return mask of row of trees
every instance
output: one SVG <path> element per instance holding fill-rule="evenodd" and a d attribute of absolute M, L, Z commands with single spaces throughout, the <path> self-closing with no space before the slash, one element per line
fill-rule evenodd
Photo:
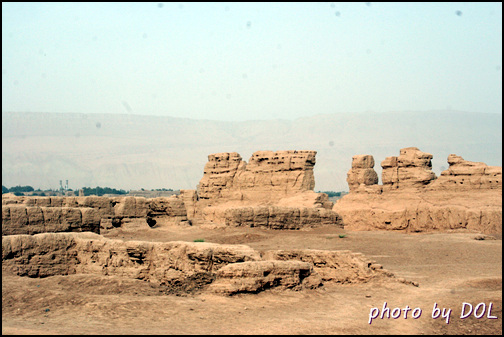
<path fill-rule="evenodd" d="M 328 197 L 341 197 L 341 196 L 346 194 L 349 192 L 341 191 L 337 192 L 333 191 L 320 191 L 317 193 L 324 193 L 328 195 Z"/>
<path fill-rule="evenodd" d="M 105 194 L 127 194 L 128 192 L 122 189 L 118 190 L 113 188 L 105 187 L 101 187 L 97 186 L 96 188 L 92 188 L 86 187 L 82 188 L 83 191 L 85 196 L 94 195 L 101 196 Z"/>
<path fill-rule="evenodd" d="M 35 189 L 31 186 L 21 186 L 19 185 L 14 187 L 8 188 L 6 186 L 2 185 L 2 194 L 7 193 L 15 193 L 22 195 L 22 192 L 33 192 L 34 190 Z"/>
<path fill-rule="evenodd" d="M 2 194 L 7 193 L 13 193 L 19 196 L 24 195 L 24 192 L 33 192 L 29 194 L 36 195 L 40 196 L 45 195 L 43 191 L 39 189 L 35 190 L 32 186 L 18 186 L 20 185 L 14 187 L 8 188 L 2 184 Z M 93 188 L 86 187 L 82 188 L 85 196 L 94 195 L 101 196 L 105 194 L 127 194 L 128 192 L 122 189 L 118 190 L 113 188 L 105 187 L 104 188 L 97 186 L 99 187 Z M 49 190 L 45 192 L 58 192 L 58 190 Z M 70 188 L 69 191 L 73 191 Z"/>
<path fill-rule="evenodd" d="M 84 195 L 86 196 L 90 195 L 94 195 L 101 196 L 105 194 L 127 194 L 128 192 L 122 189 L 116 189 L 108 187 L 100 187 L 98 186 L 94 188 L 88 187 L 83 187 Z M 33 192 L 29 194 L 36 195 L 44 195 L 44 191 L 39 189 L 35 190 L 32 186 L 18 186 L 20 185 L 14 187 L 8 188 L 2 184 L 2 194 L 7 193 L 13 193 L 16 195 L 24 195 L 24 192 Z M 151 189 L 151 191 L 173 191 L 173 189 L 159 188 L 157 189 Z M 46 190 L 52 192 L 57 192 L 60 190 Z M 140 190 L 145 191 L 143 188 Z M 70 188 L 69 191 L 73 191 Z"/>

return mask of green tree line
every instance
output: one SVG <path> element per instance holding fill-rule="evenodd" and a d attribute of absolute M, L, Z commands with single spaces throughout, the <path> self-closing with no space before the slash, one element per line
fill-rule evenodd
<path fill-rule="evenodd" d="M 94 188 L 86 187 L 82 188 L 85 196 L 94 195 L 101 196 L 105 194 L 127 194 L 128 192 L 122 189 L 118 190 L 113 188 L 105 187 L 100 187 L 98 186 Z M 39 189 L 35 191 L 32 186 L 18 186 L 20 185 L 14 187 L 8 188 L 2 184 L 2 194 L 7 193 L 13 193 L 16 195 L 23 195 L 23 192 L 35 192 L 34 195 L 43 195 L 43 191 Z"/>
<path fill-rule="evenodd" d="M 345 192 L 343 191 L 338 192 L 332 191 L 320 191 L 317 193 L 324 193 L 328 195 L 328 197 L 339 197 L 343 194 L 345 194 Z"/>
<path fill-rule="evenodd" d="M 8 188 L 6 186 L 2 185 L 2 194 L 5 193 L 15 193 L 29 192 L 33 192 L 34 190 L 34 188 L 30 186 L 21 186 L 19 185 L 14 187 Z"/>
<path fill-rule="evenodd" d="M 118 190 L 113 188 L 105 187 L 100 187 L 98 186 L 94 188 L 86 187 L 81 188 L 84 192 L 84 196 L 94 195 L 101 196 L 105 194 L 127 194 L 128 192 L 122 189 Z"/>

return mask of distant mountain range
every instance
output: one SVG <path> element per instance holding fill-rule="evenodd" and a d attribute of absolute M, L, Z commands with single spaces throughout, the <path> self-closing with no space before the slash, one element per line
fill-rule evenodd
<path fill-rule="evenodd" d="M 246 162 L 253 152 L 260 150 L 317 150 L 315 170 L 316 191 L 347 191 L 346 174 L 350 168 L 353 154 L 372 154 L 375 159 L 375 169 L 381 177 L 381 161 L 388 156 L 397 156 L 401 148 L 414 146 L 433 155 L 433 171 L 438 175 L 449 166 L 446 161 L 448 154 L 455 153 L 470 161 L 484 162 L 489 165 L 502 166 L 502 115 L 448 111 L 416 112 L 323 114 L 291 120 L 260 120 L 241 122 L 230 122 L 167 117 L 122 114 L 42 113 L 24 113 L 12 112 L 2 113 L 2 186 L 29 185 L 40 189 L 59 188 L 59 181 L 68 179 L 70 189 L 101 186 L 127 190 L 145 188 L 195 189 L 203 175 L 203 169 L 209 154 L 220 152 L 238 152 Z"/>

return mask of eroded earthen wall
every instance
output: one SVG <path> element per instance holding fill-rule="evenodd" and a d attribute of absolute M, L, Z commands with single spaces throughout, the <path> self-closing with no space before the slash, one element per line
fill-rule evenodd
<path fill-rule="evenodd" d="M 382 179 L 383 185 L 374 185 L 370 188 L 358 188 L 353 183 L 359 179 L 349 179 L 350 193 L 338 201 L 332 209 L 342 217 L 345 228 L 353 230 L 397 230 L 409 232 L 467 230 L 492 234 L 502 233 L 502 168 L 468 161 L 459 156 L 452 154 L 448 157 L 449 168 L 437 179 L 431 169 L 432 155 L 421 151 L 416 147 L 401 149 L 399 157 L 388 157 L 381 163 L 383 168 Z M 366 157 L 358 156 L 360 160 Z"/>
<path fill-rule="evenodd" d="M 264 226 L 269 228 L 286 229 L 298 229 L 305 226 L 311 226 L 319 224 L 341 224 L 337 215 L 331 210 L 333 203 L 328 200 L 327 195 L 313 192 L 315 183 L 313 171 L 316 160 L 316 151 L 290 151 L 258 151 L 253 153 L 248 163 L 244 162 L 238 153 L 220 153 L 209 155 L 203 176 L 198 187 L 194 213 L 207 221 L 218 223 L 224 223 L 231 226 Z"/>
<path fill-rule="evenodd" d="M 222 245 L 213 243 L 177 242 L 149 242 L 110 240 L 93 233 L 46 233 L 33 235 L 11 235 L 2 238 L 2 267 L 21 276 L 42 277 L 80 273 L 102 275 L 112 275 L 142 280 L 165 286 L 174 291 L 187 292 L 207 289 L 212 292 L 221 294 L 254 293 L 270 288 L 293 289 L 315 288 L 329 282 L 338 283 L 360 283 L 378 279 L 395 280 L 394 276 L 360 254 L 347 251 L 289 250 L 273 251 L 265 251 L 264 259 L 259 252 L 245 245 Z"/>
<path fill-rule="evenodd" d="M 155 221 L 161 219 L 174 222 L 182 222 L 188 220 L 185 206 L 183 201 L 180 197 L 156 198 L 148 199 L 141 197 L 106 197 L 89 196 L 85 197 L 20 197 L 2 198 L 2 235 L 27 234 L 32 234 L 50 232 L 79 232 L 88 231 L 97 233 L 115 226 L 119 226 L 124 219 L 143 218 Z"/>
<path fill-rule="evenodd" d="M 205 166 L 204 173 L 198 187 L 198 199 L 215 201 L 249 199 L 272 200 L 277 197 L 305 191 L 312 191 L 315 184 L 313 169 L 315 162 L 316 151 L 258 151 L 253 154 L 247 164 L 237 152 L 212 154 L 208 156 L 208 161 Z"/>

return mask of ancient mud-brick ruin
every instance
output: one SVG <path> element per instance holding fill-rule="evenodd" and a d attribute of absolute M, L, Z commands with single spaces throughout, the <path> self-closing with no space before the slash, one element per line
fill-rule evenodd
<path fill-rule="evenodd" d="M 396 279 L 379 265 L 358 253 L 347 251 L 299 250 L 271 250 L 259 252 L 245 245 L 224 245 L 202 242 L 153 242 L 112 240 L 101 236 L 132 221 L 141 221 L 152 230 L 169 225 L 203 225 L 264 227 L 268 229 L 289 230 L 325 225 L 356 230 L 400 230 L 405 232 L 466 230 L 487 233 L 502 233 L 502 168 L 467 161 L 455 154 L 448 157 L 449 168 L 437 179 L 431 168 L 432 155 L 415 148 L 404 148 L 398 157 L 387 157 L 382 163 L 382 185 L 378 185 L 378 176 L 374 170 L 374 158 L 370 155 L 354 155 L 347 179 L 351 192 L 333 205 L 325 194 L 314 192 L 315 151 L 257 151 L 246 163 L 237 152 L 210 154 L 197 190 L 182 190 L 180 195 L 167 198 L 117 197 L 18 197 L 6 195 L 2 197 L 2 267 L 21 276 L 40 277 L 81 273 L 118 276 L 143 280 L 166 286 L 175 292 L 186 292 L 204 289 L 220 294 L 253 293 L 272 288 L 289 289 L 317 288 L 327 283 L 357 283 L 383 279 L 417 285 L 413 282 Z"/>
<path fill-rule="evenodd" d="M 398 157 L 388 157 L 382 161 L 382 185 L 378 185 L 377 175 L 374 171 L 374 158 L 370 155 L 362 155 L 354 156 L 347 180 L 350 188 L 350 194 L 341 199 L 334 205 L 333 210 L 342 217 L 345 228 L 356 230 L 402 230 L 408 232 L 470 230 L 488 233 L 502 233 L 502 167 L 488 166 L 483 163 L 470 162 L 454 154 L 448 156 L 449 168 L 441 173 L 438 179 L 433 171 L 431 161 L 433 155 L 420 151 L 417 147 L 402 148 Z"/>
<path fill-rule="evenodd" d="M 176 197 L 147 199 L 142 197 L 99 197 L 95 196 L 77 197 L 2 197 L 2 235 L 25 234 L 33 234 L 51 232 L 82 232 L 87 231 L 104 234 L 108 230 L 132 219 L 144 219 L 148 224 L 153 225 L 158 221 L 164 221 L 173 223 L 188 222 L 187 213 L 183 201 Z"/>
<path fill-rule="evenodd" d="M 230 226 L 243 226 L 279 229 L 297 229 L 322 225 L 344 226 L 348 229 L 388 229 L 410 231 L 426 231 L 467 229 L 489 233 L 501 233 L 502 203 L 502 168 L 469 161 L 453 154 L 448 157 L 449 166 L 438 179 L 432 170 L 431 160 L 433 156 L 414 147 L 400 149 L 400 156 L 391 156 L 382 161 L 382 185 L 378 185 L 378 176 L 374 169 L 375 162 L 372 155 L 357 155 L 352 158 L 352 166 L 347 176 L 350 193 L 333 205 L 325 194 L 313 192 L 315 183 L 313 170 L 317 151 L 256 151 L 247 164 L 237 152 L 210 154 L 197 190 L 182 190 L 179 196 L 154 198 L 132 197 L 28 197 L 2 196 L 2 235 L 89 231 L 102 234 L 133 219 L 144 219 L 151 227 L 165 223 L 193 224 L 212 223 Z"/>
<path fill-rule="evenodd" d="M 333 205 L 325 194 L 313 192 L 315 183 L 313 171 L 317 151 L 256 151 L 247 164 L 237 152 L 210 154 L 197 190 L 182 190 L 180 195 L 167 198 L 119 197 L 26 197 L 2 196 L 2 235 L 90 231 L 101 234 L 132 219 L 144 219 L 151 226 L 172 223 L 192 224 L 211 223 L 233 226 L 262 227 L 276 229 L 297 229 L 322 225 L 344 226 L 348 229 L 388 229 L 412 231 L 467 229 L 489 233 L 500 233 L 502 213 L 502 168 L 468 161 L 454 154 L 448 157 L 449 166 L 438 179 L 432 170 L 431 160 L 433 156 L 414 147 L 400 149 L 400 156 L 391 156 L 382 161 L 382 185 L 378 185 L 378 176 L 374 169 L 375 161 L 372 155 L 357 155 L 352 158 L 352 166 L 347 176 L 350 193 Z"/>
<path fill-rule="evenodd" d="M 331 210 L 333 203 L 329 201 L 326 194 L 313 192 L 315 184 L 313 169 L 315 162 L 316 151 L 257 151 L 251 157 L 247 164 L 238 153 L 221 153 L 209 155 L 205 169 L 196 194 L 191 191 L 182 191 L 183 198 L 190 199 L 197 194 L 198 202 L 192 202 L 193 210 L 188 204 L 188 212 L 204 220 L 234 226 L 242 226 L 293 229 L 322 224 L 341 224 L 337 214 Z"/>
<path fill-rule="evenodd" d="M 209 155 L 208 162 L 205 166 L 204 175 L 200 182 L 198 192 L 200 199 L 216 200 L 220 198 L 225 199 L 236 199 L 241 200 L 245 198 L 255 200 L 265 200 L 270 201 L 276 198 L 301 192 L 312 191 L 315 185 L 313 170 L 315 163 L 316 151 L 257 151 L 251 157 L 248 163 L 244 162 L 238 153 L 221 153 Z"/>
<path fill-rule="evenodd" d="M 3 235 L 22 234 L 32 234 L 48 232 L 70 232 L 91 231 L 99 234 L 130 220 L 144 217 L 150 226 L 168 222 L 174 223 L 205 222 L 221 223 L 231 226 L 245 226 L 281 229 L 296 229 L 323 224 L 342 225 L 336 213 L 331 210 L 333 203 L 329 201 L 327 195 L 313 192 L 315 183 L 313 171 L 316 151 L 258 151 L 253 154 L 248 164 L 236 153 L 210 154 L 197 190 L 182 190 L 180 196 L 162 197 L 148 199 L 143 197 L 13 197 L 2 197 L 2 231 Z"/>
<path fill-rule="evenodd" d="M 3 268 L 22 276 L 37 277 L 45 277 L 58 275 L 87 274 L 118 276 L 142 280 L 166 286 L 174 293 L 195 291 L 205 289 L 218 294 L 255 293 L 269 288 L 292 289 L 317 288 L 329 282 L 342 284 L 359 283 L 382 279 L 409 283 L 403 280 L 395 280 L 392 274 L 359 253 L 346 251 L 290 250 L 277 250 L 267 251 L 262 254 L 246 245 L 227 245 L 176 241 L 166 242 L 153 242 L 110 240 L 94 233 L 46 233 L 31 235 L 14 235 L 4 236 L 2 240 Z M 315 265 L 313 261 L 326 261 Z"/>

